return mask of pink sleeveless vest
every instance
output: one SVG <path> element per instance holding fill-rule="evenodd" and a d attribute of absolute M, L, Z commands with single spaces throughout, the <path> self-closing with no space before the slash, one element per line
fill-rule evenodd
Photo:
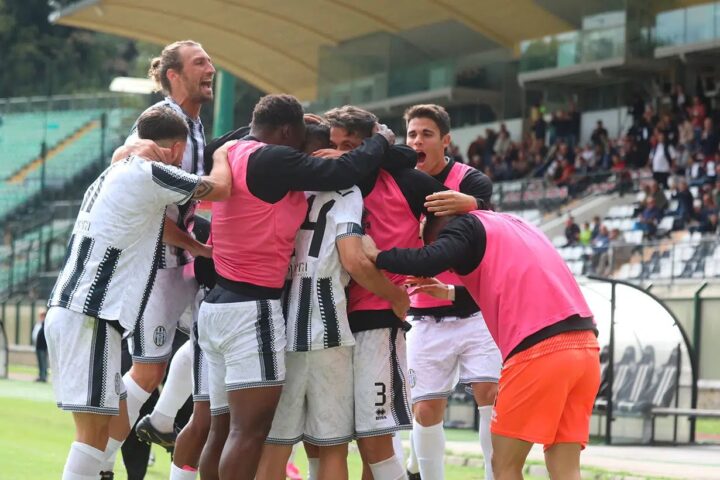
<path fill-rule="evenodd" d="M 472 167 L 455 161 L 444 183 L 445 186 L 454 191 L 459 191 L 461 181 L 467 173 Z M 446 300 L 438 299 L 423 293 L 418 293 L 411 296 L 411 306 L 414 308 L 428 308 L 450 306 L 453 302 Z M 455 274 L 451 272 L 444 272 L 436 276 L 442 282 L 446 284 L 457 285 L 461 285 L 462 283 L 459 277 Z"/>
<path fill-rule="evenodd" d="M 212 203 L 212 230 L 213 256 L 217 273 L 227 279 L 275 289 L 283 287 L 297 232 L 304 219 L 307 209 L 307 203 L 303 192 L 290 192 L 274 204 L 258 199 L 249 191 L 246 180 L 248 159 L 252 153 L 266 144 L 255 141 L 241 141 L 229 149 L 228 159 L 232 173 L 233 183 L 231 197 L 225 201 Z"/>
<path fill-rule="evenodd" d="M 363 221 L 365 233 L 371 236 L 381 250 L 389 249 L 394 247 L 407 248 L 417 248 L 423 245 L 419 237 L 419 222 L 411 210 L 398 185 L 389 173 L 381 169 L 373 189 L 369 195 L 364 198 L 364 217 Z M 392 308 L 389 302 L 376 296 L 353 281 L 350 283 L 349 292 L 348 312 L 368 310 L 384 310 Z M 396 286 L 404 283 L 406 276 L 383 272 Z"/>
<path fill-rule="evenodd" d="M 535 227 L 516 217 L 508 214 L 477 210 L 472 212 L 484 225 L 487 236 L 487 244 L 483 260 L 473 272 L 460 278 L 480 308 L 490 332 L 498 346 L 504 359 L 524 339 L 542 329 L 574 315 L 585 317 L 593 316 L 572 273 L 545 235 Z"/>

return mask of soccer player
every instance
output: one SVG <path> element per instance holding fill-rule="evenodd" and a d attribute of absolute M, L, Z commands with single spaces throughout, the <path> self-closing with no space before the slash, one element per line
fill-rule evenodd
<path fill-rule="evenodd" d="M 418 249 L 391 249 L 380 252 L 369 237 L 363 237 L 366 252 L 379 268 L 420 277 L 430 277 L 451 269 L 457 274 L 482 311 L 488 328 L 499 347 L 504 362 L 491 426 L 493 449 L 492 463 L 495 479 L 521 479 L 523 465 L 533 443 L 545 445 L 546 466 L 552 478 L 580 479 L 579 460 L 581 451 L 588 441 L 590 418 L 600 379 L 597 334 L 592 314 L 572 274 L 547 237 L 535 227 L 512 215 L 483 210 L 476 210 L 458 217 L 436 217 L 425 226 L 426 246 Z"/>
<path fill-rule="evenodd" d="M 257 478 L 283 480 L 286 475 L 285 466 L 294 444 L 304 439 L 306 443 L 318 447 L 317 479 L 347 479 L 347 446 L 354 433 L 353 374 L 352 360 L 355 341 L 348 322 L 345 290 L 351 278 L 390 301 L 401 311 L 409 308 L 409 298 L 404 288 L 394 285 L 368 260 L 361 247 L 363 198 L 357 186 L 348 189 L 329 192 L 306 192 L 308 212 L 295 240 L 294 254 L 290 266 L 290 284 L 284 304 L 287 326 L 286 381 L 263 453 Z M 307 152 L 329 147 L 329 126 L 321 124 L 307 126 L 309 144 L 305 147 Z M 324 134 L 324 145 L 318 145 L 313 138 Z"/>
<path fill-rule="evenodd" d="M 182 314 L 191 304 L 198 290 L 198 284 L 190 273 L 186 274 L 184 266 L 192 262 L 194 256 L 211 254 L 209 248 L 197 241 L 191 234 L 196 202 L 190 201 L 181 206 L 169 205 L 166 214 L 164 244 L 159 261 L 157 278 L 150 293 L 144 315 L 139 318 L 132 339 L 133 367 L 122 377 L 128 392 L 128 425 L 118 419 L 112 421 L 107 449 L 109 461 L 105 469 L 111 472 L 118 449 L 137 420 L 140 408 L 164 378 L 174 335 Z M 200 175 L 204 173 L 203 149 L 205 141 L 202 123 L 199 116 L 202 105 L 213 99 L 212 83 L 215 71 L 211 59 L 199 43 L 189 40 L 168 44 L 159 56 L 151 61 L 149 75 L 167 96 L 154 106 L 165 106 L 174 110 L 183 118 L 189 130 L 180 168 L 189 173 Z M 157 416 L 142 425 L 149 435 L 169 443 L 176 441 L 172 418 Z M 114 153 L 114 161 L 139 149 L 137 130 L 134 128 L 125 145 Z M 186 383 L 182 390 L 189 391 L 191 379 L 189 374 L 181 377 Z M 184 325 L 188 332 L 191 325 Z"/>
<path fill-rule="evenodd" d="M 409 319 L 413 326 L 407 335 L 408 370 L 413 406 L 413 427 L 411 447 L 417 458 L 417 470 L 411 464 L 407 470 L 412 474 L 419 473 L 425 479 L 444 479 L 444 461 L 445 441 L 443 422 L 448 397 L 454 389 L 456 380 L 471 387 L 480 415 L 480 441 L 486 465 L 486 478 L 492 479 L 490 422 L 501 366 L 500 353 L 485 325 L 481 312 L 455 274 L 444 272 L 438 276 L 437 282 L 421 287 L 426 290 L 432 285 L 443 293 L 443 299 L 434 298 L 420 291 L 411 296 L 412 304 Z M 472 167 L 458 163 L 444 155 L 451 141 L 450 118 L 443 107 L 436 105 L 417 105 L 407 109 L 404 116 L 407 128 L 406 142 L 418 155 L 418 169 L 427 173 L 450 189 L 428 196 L 427 208 L 437 215 L 468 212 L 491 202 L 492 184 L 489 178 Z"/>
<path fill-rule="evenodd" d="M 118 415 L 127 422 L 126 394 L 120 371 L 121 334 L 135 328 L 137 319 L 142 317 L 155 279 L 160 256 L 165 209 L 168 204 L 183 204 L 195 197 L 216 200 L 228 197 L 231 185 L 228 163 L 217 162 L 208 178 L 186 173 L 176 167 L 131 156 L 108 167 L 85 193 L 67 250 L 66 259 L 48 303 L 46 331 L 51 362 L 55 373 L 54 386 L 58 407 L 73 412 L 76 429 L 76 441 L 72 444 L 63 475 L 64 480 L 98 479 L 106 458 L 110 419 Z M 169 150 L 168 163 L 180 165 L 188 132 L 185 120 L 169 108 L 157 107 L 145 112 L 138 120 L 138 136 Z"/>
<path fill-rule="evenodd" d="M 393 480 L 405 477 L 405 471 L 393 448 L 393 433 L 412 426 L 406 382 L 407 376 L 404 333 L 398 311 L 387 301 L 357 282 L 350 284 L 348 310 L 351 329 L 355 335 L 354 368 L 355 394 L 355 432 L 364 465 L 364 479 L 371 473 L 374 480 Z M 365 232 L 386 248 L 393 246 L 411 247 L 420 245 L 419 234 L 420 216 L 429 213 L 424 206 L 426 196 L 446 188 L 428 175 L 415 169 L 416 153 L 406 146 L 393 146 L 387 156 L 401 158 L 399 168 L 384 167 L 359 184 L 364 200 L 363 225 Z M 327 111 L 325 115 L 331 126 L 331 141 L 341 151 L 347 151 L 357 147 L 370 133 L 378 117 L 367 111 L 351 105 Z M 396 285 L 403 285 L 405 276 L 389 275 L 389 279 Z"/>
<path fill-rule="evenodd" d="M 287 95 L 269 95 L 262 98 L 254 108 L 250 134 L 230 148 L 229 155 L 233 176 L 233 193 L 227 201 L 214 204 L 212 210 L 212 232 L 213 258 L 218 276 L 216 287 L 208 294 L 200 309 L 198 328 L 200 345 L 208 360 L 211 418 L 211 430 L 200 460 L 201 477 L 205 480 L 220 478 L 254 479 L 264 442 L 269 432 L 285 378 L 285 324 L 280 301 L 296 235 L 306 217 L 308 204 L 304 191 L 347 190 L 378 167 L 395 136 L 385 127 L 377 126 L 377 132 L 359 148 L 333 162 L 299 152 L 306 138 L 302 107 L 295 97 Z"/>

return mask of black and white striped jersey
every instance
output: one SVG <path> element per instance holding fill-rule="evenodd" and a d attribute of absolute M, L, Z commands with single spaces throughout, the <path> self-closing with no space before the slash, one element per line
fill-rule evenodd
<path fill-rule="evenodd" d="M 289 283 L 283 304 L 287 327 L 287 351 L 307 351 L 354 345 L 354 336 L 350 330 L 347 315 L 347 304 L 345 288 L 351 279 L 342 266 L 335 241 L 346 236 L 362 236 L 361 224 L 363 204 L 360 190 L 356 187 L 345 191 L 327 192 L 307 192 L 308 212 L 295 240 L 295 248 L 289 269 Z"/>
<path fill-rule="evenodd" d="M 190 200 L 201 178 L 174 167 L 133 156 L 109 166 L 86 191 L 68 244 L 64 263 L 47 306 L 57 306 L 105 320 L 118 320 L 126 330 L 133 330 L 137 319 L 143 314 L 159 263 L 166 206 L 170 204 L 182 204 Z"/>
<path fill-rule="evenodd" d="M 185 151 L 182 162 L 182 170 L 201 176 L 205 174 L 204 169 L 204 159 L 205 137 L 202 123 L 199 117 L 195 118 L 189 117 L 171 97 L 166 98 L 150 107 L 165 106 L 172 108 L 186 120 L 189 132 Z M 192 201 L 180 207 L 173 205 L 168 205 L 167 216 L 175 222 L 182 231 L 192 232 L 192 223 L 194 216 L 196 202 Z M 164 245 L 159 268 L 170 268 L 184 265 L 192 262 L 193 258 L 186 250 L 168 245 Z M 126 140 L 127 144 L 137 139 L 136 125 L 134 125 L 130 135 Z"/>

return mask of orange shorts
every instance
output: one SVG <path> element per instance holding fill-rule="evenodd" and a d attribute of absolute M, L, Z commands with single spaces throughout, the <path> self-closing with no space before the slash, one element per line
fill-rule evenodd
<path fill-rule="evenodd" d="M 556 443 L 580 443 L 584 449 L 589 437 L 589 422 L 600 381 L 599 347 L 593 331 L 578 331 L 562 333 L 547 339 L 511 357 L 503 366 L 499 382 L 499 390 L 493 413 L 491 433 L 544 445 L 546 450 Z"/>

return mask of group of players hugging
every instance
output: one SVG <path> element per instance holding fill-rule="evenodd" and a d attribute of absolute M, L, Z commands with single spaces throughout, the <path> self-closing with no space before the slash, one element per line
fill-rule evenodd
<path fill-rule="evenodd" d="M 362 479 L 443 478 L 445 441 L 443 422 L 448 397 L 459 382 L 468 386 L 478 405 L 486 478 L 520 479 L 532 443 L 543 443 L 551 478 L 579 479 L 579 455 L 588 438 L 589 419 L 599 382 L 599 354 L 594 319 L 573 276 L 542 232 L 517 217 L 492 211 L 492 182 L 479 171 L 444 156 L 450 141 L 450 117 L 440 105 L 417 105 L 407 109 L 405 145 L 396 144 L 395 135 L 370 112 L 348 105 L 319 115 L 305 114 L 299 102 L 290 95 L 266 95 L 255 105 L 251 124 L 206 143 L 199 112 L 213 97 L 214 64 L 199 43 L 182 40 L 169 45 L 152 61 L 149 72 L 167 98 L 144 111 L 107 168 L 86 191 L 68 247 L 65 262 L 49 300 L 46 330 L 58 407 L 72 412 L 77 432 L 61 477 L 66 480 L 112 479 L 117 452 L 134 426 L 140 438 L 174 448 L 170 479 L 284 479 L 294 444 L 305 443 L 311 479 L 348 479 L 348 444 L 354 439 L 363 461 Z M 138 421 L 140 409 L 164 378 L 176 329 L 190 332 L 192 338 L 176 352 L 155 410 Z M 174 415 L 192 392 L 194 414 L 179 434 L 174 431 Z M 121 344 L 127 339 L 133 366 L 121 375 Z M 412 428 L 408 463 L 397 432 Z M 194 211 L 199 200 L 211 202 L 210 224 Z"/>

